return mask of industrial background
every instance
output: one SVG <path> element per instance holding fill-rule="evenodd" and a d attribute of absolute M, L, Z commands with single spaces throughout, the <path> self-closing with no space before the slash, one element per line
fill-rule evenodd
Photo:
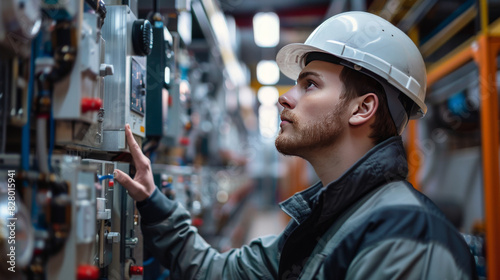
<path fill-rule="evenodd" d="M 273 145 L 279 127 L 278 97 L 295 83 L 278 72 L 274 59 L 279 49 L 286 44 L 301 42 L 325 19 L 341 12 L 359 10 L 375 13 L 393 23 L 410 36 L 421 51 L 427 66 L 427 116 L 421 120 L 411 121 L 403 137 L 407 149 L 410 182 L 434 201 L 462 233 L 476 259 L 478 275 L 481 279 L 500 279 L 500 168 L 499 164 L 498 55 L 500 48 L 500 1 L 412 0 L 104 0 L 1 0 L 0 8 L 0 279 L 169 279 L 169 272 L 143 249 L 139 215 L 132 200 L 121 186 L 113 181 L 113 169 L 119 169 L 133 176 L 134 168 L 125 140 L 124 127 L 128 123 L 146 155 L 151 159 L 156 184 L 166 196 L 180 202 L 191 212 L 193 224 L 208 242 L 221 251 L 241 246 L 257 235 L 279 233 L 289 218 L 278 211 L 277 203 L 315 182 L 316 176 L 307 163 L 300 158 L 279 156 Z M 11 241 L 15 235 L 15 273 L 12 273 Z M 13 218 L 16 222 L 15 232 L 8 228 Z"/>

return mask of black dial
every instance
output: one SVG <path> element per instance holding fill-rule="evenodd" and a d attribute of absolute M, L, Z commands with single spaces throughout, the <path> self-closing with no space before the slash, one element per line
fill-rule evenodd
<path fill-rule="evenodd" d="M 133 47 L 135 54 L 142 56 L 146 56 L 150 54 L 152 49 L 153 42 L 152 29 L 151 23 L 147 20 L 143 19 L 139 19 L 134 21 L 132 28 L 132 39 Z"/>

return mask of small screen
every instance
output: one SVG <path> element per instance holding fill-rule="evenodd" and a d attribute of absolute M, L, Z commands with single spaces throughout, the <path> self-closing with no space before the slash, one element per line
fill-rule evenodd
<path fill-rule="evenodd" d="M 132 58 L 131 67 L 131 82 L 130 105 L 130 109 L 135 112 L 143 116 L 145 112 L 146 96 L 146 86 L 145 81 L 146 73 L 144 67 Z"/>

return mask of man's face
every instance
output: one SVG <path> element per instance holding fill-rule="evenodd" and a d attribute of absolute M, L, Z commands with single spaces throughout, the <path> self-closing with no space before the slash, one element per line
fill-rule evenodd
<path fill-rule="evenodd" d="M 346 101 L 339 99 L 343 89 L 343 85 L 339 77 L 343 66 L 321 61 L 311 61 L 301 72 L 295 86 L 289 91 L 280 97 L 279 102 L 284 108 L 281 117 L 282 121 L 280 125 L 281 129 L 275 143 L 276 147 L 280 153 L 287 155 L 293 155 L 305 157 L 319 148 L 323 148 L 334 145 L 344 132 L 348 125 L 347 112 L 345 109 Z"/>

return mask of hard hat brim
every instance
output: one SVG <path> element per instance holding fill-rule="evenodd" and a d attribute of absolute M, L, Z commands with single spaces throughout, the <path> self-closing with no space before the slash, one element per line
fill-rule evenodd
<path fill-rule="evenodd" d="M 312 52 L 320 52 L 330 54 L 323 50 L 315 47 L 299 43 L 292 43 L 294 44 L 289 44 L 280 49 L 276 57 L 276 61 L 280 69 L 284 75 L 295 81 L 302 70 L 305 66 L 305 54 Z"/>

